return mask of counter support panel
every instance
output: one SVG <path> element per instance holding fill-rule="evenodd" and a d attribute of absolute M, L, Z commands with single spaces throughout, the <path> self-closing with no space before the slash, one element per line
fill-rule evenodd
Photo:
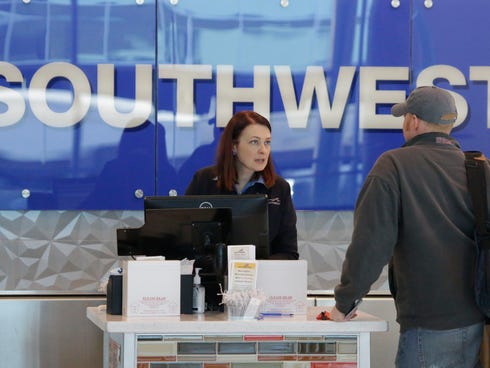
<path fill-rule="evenodd" d="M 214 312 L 201 315 L 187 315 L 163 317 L 129 317 L 108 315 L 103 308 L 88 307 L 86 316 L 104 332 L 104 368 L 236 368 L 268 368 L 370 368 L 370 333 L 387 330 L 387 322 L 360 311 L 354 320 L 340 323 L 316 320 L 316 315 L 326 307 L 309 307 L 307 315 L 288 317 L 269 317 L 259 320 L 242 320 L 228 319 L 226 313 Z"/>

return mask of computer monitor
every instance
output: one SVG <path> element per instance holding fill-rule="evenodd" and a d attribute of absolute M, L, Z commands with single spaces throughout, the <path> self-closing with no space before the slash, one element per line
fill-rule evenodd
<path fill-rule="evenodd" d="M 139 228 L 127 228 L 117 229 L 118 256 L 135 256 L 139 255 L 150 256 L 162 256 L 170 260 L 194 259 L 199 256 L 210 255 L 215 256 L 217 244 L 223 243 L 228 237 L 231 226 L 231 209 L 225 208 L 147 208 L 145 212 L 145 224 Z"/>
<path fill-rule="evenodd" d="M 194 195 L 172 196 L 149 196 L 144 198 L 144 202 L 145 214 L 149 209 L 166 208 L 227 208 L 231 209 L 232 216 L 231 231 L 229 238 L 224 241 L 228 245 L 238 245 L 251 244 L 256 246 L 256 259 L 268 259 L 269 253 L 268 200 L 266 195 L 262 194 L 254 194 L 252 195 Z"/>

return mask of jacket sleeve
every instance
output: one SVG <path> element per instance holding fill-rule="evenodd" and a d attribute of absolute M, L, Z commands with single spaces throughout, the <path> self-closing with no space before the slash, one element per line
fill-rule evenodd
<path fill-rule="evenodd" d="M 354 213 L 354 228 L 351 241 L 346 253 L 342 268 L 340 282 L 334 289 L 337 309 L 345 314 L 355 300 L 364 297 L 370 289 L 372 284 L 377 280 L 383 268 L 390 261 L 398 236 L 398 223 L 399 199 L 395 191 L 381 179 L 375 176 L 368 176 L 359 195 Z"/>
<path fill-rule="evenodd" d="M 205 167 L 195 172 L 185 192 L 186 195 L 197 195 L 214 194 L 218 194 L 218 190 L 216 184 L 216 180 L 212 180 L 215 176 L 213 167 Z"/>
<path fill-rule="evenodd" d="M 271 240 L 271 252 L 270 259 L 285 259 L 294 260 L 299 259 L 297 239 L 297 229 L 296 225 L 297 219 L 296 213 L 291 196 L 289 184 L 284 181 L 284 183 L 281 187 L 280 200 L 280 220 L 278 234 Z M 277 219 L 272 219 L 272 221 L 277 221 Z"/>
<path fill-rule="evenodd" d="M 185 194 L 186 195 L 194 195 L 201 194 L 199 191 L 200 186 L 199 185 L 199 176 L 198 172 L 196 172 L 190 182 L 186 189 Z"/>

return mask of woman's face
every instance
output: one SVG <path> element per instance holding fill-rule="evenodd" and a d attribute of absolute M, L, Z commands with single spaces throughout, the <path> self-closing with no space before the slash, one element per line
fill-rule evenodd
<path fill-rule="evenodd" d="M 267 127 L 259 124 L 251 124 L 244 129 L 239 137 L 238 141 L 234 146 L 234 152 L 236 152 L 237 164 L 237 169 L 253 172 L 262 171 L 265 169 L 270 155 L 271 133 Z"/>

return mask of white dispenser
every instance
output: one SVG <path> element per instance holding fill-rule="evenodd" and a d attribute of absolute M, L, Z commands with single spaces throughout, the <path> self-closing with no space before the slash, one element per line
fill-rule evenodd
<path fill-rule="evenodd" d="M 196 268 L 196 273 L 194 277 L 193 286 L 193 312 L 196 313 L 204 313 L 205 311 L 205 289 L 203 285 L 201 285 L 201 279 L 199 273 L 200 269 L 202 268 Z"/>

